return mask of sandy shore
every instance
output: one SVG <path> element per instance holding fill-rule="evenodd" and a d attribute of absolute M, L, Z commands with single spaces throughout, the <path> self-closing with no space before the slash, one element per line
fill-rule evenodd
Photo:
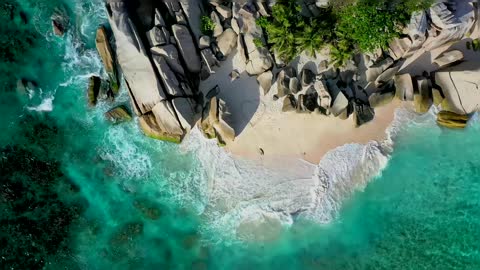
<path fill-rule="evenodd" d="M 302 159 L 317 165 L 321 159 L 328 151 L 349 143 L 359 143 L 364 144 L 374 140 L 383 140 L 386 136 L 386 130 L 394 118 L 394 112 L 397 107 L 401 106 L 401 102 L 396 101 L 375 110 L 376 114 L 375 119 L 371 122 L 358 128 L 354 126 L 353 114 L 347 121 L 331 116 L 326 116 L 316 113 L 302 113 L 290 112 L 286 113 L 281 111 L 282 99 L 274 102 L 273 95 L 276 91 L 276 85 L 274 84 L 268 94 L 264 95 L 255 78 L 248 76 L 244 71 L 240 77 L 232 82 L 229 76 L 231 70 L 236 69 L 242 72 L 235 63 L 235 57 L 231 57 L 223 63 L 221 68 L 200 86 L 202 91 L 207 91 L 217 85 L 221 88 L 220 98 L 226 101 L 231 113 L 230 123 L 234 128 L 237 134 L 236 140 L 225 148 L 235 155 L 252 159 L 272 160 L 285 159 Z M 302 56 L 294 65 L 299 71 L 305 65 L 316 71 L 316 67 L 322 58 L 313 59 Z M 261 155 L 260 148 L 263 149 L 264 155 Z"/>
<path fill-rule="evenodd" d="M 372 140 L 382 141 L 386 136 L 386 130 L 394 118 L 394 112 L 397 107 L 401 105 L 399 101 L 395 101 L 384 107 L 376 109 L 376 115 L 373 121 L 365 125 L 358 128 L 354 127 L 353 115 L 347 120 L 315 114 L 280 113 L 269 113 L 253 124 L 249 124 L 242 133 L 238 136 L 233 144 L 228 145 L 227 149 L 236 155 L 255 159 L 261 158 L 260 147 L 264 152 L 264 157 L 283 158 L 301 158 L 314 164 L 318 164 L 323 156 L 329 151 L 343 145 L 350 143 L 356 143 L 365 144 Z"/>

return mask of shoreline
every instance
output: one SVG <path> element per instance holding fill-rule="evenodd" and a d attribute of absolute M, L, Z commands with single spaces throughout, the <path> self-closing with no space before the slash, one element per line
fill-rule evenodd
<path fill-rule="evenodd" d="M 278 113 L 270 113 L 268 118 L 263 118 L 253 126 L 249 124 L 242 133 L 238 136 L 234 142 L 226 146 L 225 150 L 235 156 L 255 160 L 260 160 L 282 158 L 288 158 L 300 159 L 318 166 L 322 158 L 330 151 L 342 146 L 355 143 L 364 144 L 373 141 L 381 142 L 387 138 L 387 130 L 393 121 L 396 109 L 406 106 L 401 102 L 396 100 L 384 106 L 376 109 L 376 116 L 373 121 L 356 129 L 351 118 L 344 120 L 338 118 L 314 114 Z M 290 139 L 297 135 L 294 130 L 303 130 L 308 130 L 295 139 Z M 264 156 L 260 152 L 260 148 L 264 150 Z M 313 121 L 316 126 L 311 126 Z M 273 126 L 279 129 L 270 128 Z"/>

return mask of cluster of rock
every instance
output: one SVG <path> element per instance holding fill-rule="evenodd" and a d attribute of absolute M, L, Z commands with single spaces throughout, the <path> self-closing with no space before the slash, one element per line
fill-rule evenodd
<path fill-rule="evenodd" d="M 262 28 L 256 24 L 256 20 L 261 16 L 269 16 L 269 14 L 272 3 L 264 1 L 221 1 L 213 0 L 209 2 L 211 10 L 210 15 L 210 19 L 214 23 L 213 38 L 216 42 L 219 52 L 226 57 L 236 50 L 239 60 L 235 67 L 232 75 L 232 79 L 236 78 L 239 70 L 245 70 L 250 76 L 260 76 L 259 82 L 267 82 L 266 78 L 271 76 L 270 70 L 274 65 L 273 57 L 265 46 L 258 46 L 261 44 L 266 44 L 266 40 Z M 263 84 L 264 89 L 269 89 L 268 85 Z M 208 41 L 209 37 L 204 36 L 203 39 Z"/>
<path fill-rule="evenodd" d="M 131 99 L 134 112 L 139 116 L 139 124 L 146 135 L 158 139 L 179 143 L 197 122 L 201 121 L 200 127 L 207 127 L 206 133 L 210 137 L 215 137 L 223 144 L 233 140 L 236 134 L 222 117 L 226 107 L 217 104 L 224 104 L 215 98 L 219 91 L 215 89 L 205 94 L 199 92 L 198 87 L 200 80 L 208 78 L 218 64 L 229 52 L 225 43 L 228 39 L 229 32 L 222 33 L 224 41 L 220 40 L 214 42 L 200 33 L 200 18 L 204 8 L 201 1 L 187 0 L 161 1 L 153 5 L 151 1 L 137 0 L 133 6 L 131 1 L 121 0 L 107 0 L 107 8 L 110 25 L 115 39 L 117 60 L 122 70 Z M 109 61 L 102 56 L 109 76 L 116 76 L 109 68 Z M 111 55 L 110 50 L 98 50 L 105 55 Z"/>
<path fill-rule="evenodd" d="M 475 8 L 472 8 L 465 14 L 457 14 L 457 4 L 460 2 L 453 0 L 435 0 L 430 9 L 414 13 L 412 17 L 409 25 L 406 31 L 412 40 L 414 49 L 422 46 L 429 50 L 436 48 L 442 45 L 455 40 L 459 40 L 471 31 L 476 19 L 476 15 Z M 469 5 L 474 6 L 474 2 L 468 2 Z M 426 41 L 430 37 L 432 38 L 430 42 Z M 464 11 L 459 12 L 464 13 Z"/>
<path fill-rule="evenodd" d="M 331 68 L 324 71 L 319 74 L 315 74 L 311 69 L 304 67 L 298 76 L 294 67 L 288 66 L 279 71 L 276 81 L 276 93 L 273 98 L 283 101 L 282 110 L 284 112 L 292 111 L 299 113 L 320 113 L 326 115 L 331 115 L 344 119 L 348 119 L 353 113 L 356 126 L 360 126 L 370 121 L 374 118 L 374 111 L 365 97 L 364 91 L 353 78 L 353 72 L 346 70 L 341 72 L 337 69 Z M 325 66 L 325 62 L 319 64 Z"/>

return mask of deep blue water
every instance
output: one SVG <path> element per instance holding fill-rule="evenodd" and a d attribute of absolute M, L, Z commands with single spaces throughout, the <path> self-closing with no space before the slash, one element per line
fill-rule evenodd
<path fill-rule="evenodd" d="M 87 107 L 86 90 L 89 76 L 104 74 L 94 46 L 94 35 L 97 26 L 106 21 L 101 0 L 3 0 L 0 4 L 1 19 L 0 106 L 1 191 L 0 196 L 0 269 L 327 269 L 480 269 L 480 152 L 479 123 L 475 122 L 463 132 L 437 128 L 432 119 L 410 125 L 398 135 L 393 155 L 386 169 L 363 190 L 345 202 L 337 219 L 326 226 L 312 221 L 298 221 L 282 232 L 278 239 L 267 242 L 239 242 L 228 239 L 216 241 L 202 215 L 206 200 L 202 185 L 206 173 L 193 153 L 181 151 L 178 146 L 147 139 L 140 133 L 135 122 L 112 126 L 105 122 L 103 112 L 117 104 L 128 104 L 128 95 L 123 91 L 114 103 L 102 102 L 95 108 Z M 70 27 L 64 39 L 53 36 L 49 18 L 58 7 L 70 16 Z M 19 93 L 16 89 L 17 79 L 36 81 L 36 86 L 27 93 Z"/>

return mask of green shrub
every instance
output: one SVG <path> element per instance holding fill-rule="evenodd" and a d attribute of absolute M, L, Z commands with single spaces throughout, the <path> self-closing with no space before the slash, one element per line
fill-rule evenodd
<path fill-rule="evenodd" d="M 213 31 L 215 27 L 215 24 L 212 19 L 208 16 L 202 16 L 201 19 L 201 32 L 204 34 L 208 35 L 212 34 Z"/>
<path fill-rule="evenodd" d="M 253 41 L 255 45 L 257 48 L 261 48 L 264 47 L 264 43 L 263 43 L 262 39 L 258 38 L 255 38 Z"/>
<path fill-rule="evenodd" d="M 413 11 L 429 8 L 433 0 L 345 0 L 333 1 L 332 6 L 328 8 L 320 9 L 320 15 L 313 18 L 308 18 L 301 15 L 301 9 L 296 0 L 279 0 L 273 8 L 271 17 L 262 17 L 257 20 L 257 24 L 266 30 L 267 36 L 267 42 L 273 50 L 277 52 L 282 60 L 288 62 L 304 51 L 311 55 L 320 50 L 326 45 L 330 46 L 333 60 L 338 65 L 343 65 L 355 52 L 370 52 L 379 48 L 386 49 L 391 40 L 401 34 L 402 27 L 409 21 Z"/>

